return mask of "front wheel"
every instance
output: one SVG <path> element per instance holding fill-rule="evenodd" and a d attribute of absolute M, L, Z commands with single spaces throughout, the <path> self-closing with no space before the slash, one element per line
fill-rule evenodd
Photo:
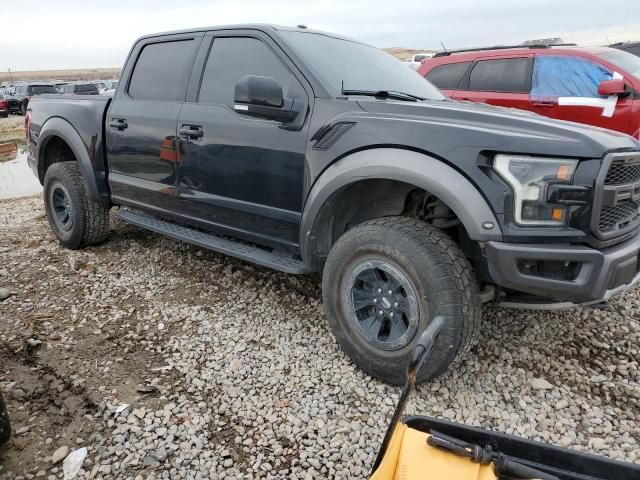
<path fill-rule="evenodd" d="M 478 332 L 480 319 L 480 308 L 475 277 L 468 261 L 453 240 L 440 230 L 422 221 L 404 217 L 387 217 L 366 222 L 353 228 L 340 237 L 330 252 L 324 267 L 323 290 L 325 309 L 330 326 L 341 348 L 358 366 L 374 377 L 391 384 L 403 384 L 405 377 L 405 370 L 415 344 L 431 319 L 443 314 L 447 322 L 429 358 L 417 377 L 418 382 L 431 379 L 443 373 L 449 365 L 471 345 Z"/>
<path fill-rule="evenodd" d="M 20 114 L 24 116 L 26 115 L 27 109 L 27 105 L 26 103 L 22 103 L 20 106 Z"/>

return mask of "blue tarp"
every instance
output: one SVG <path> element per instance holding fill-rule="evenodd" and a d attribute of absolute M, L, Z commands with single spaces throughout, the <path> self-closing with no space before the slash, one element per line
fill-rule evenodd
<path fill-rule="evenodd" d="M 537 99 L 545 99 L 561 97 L 579 97 L 598 98 L 598 86 L 601 82 L 612 78 L 612 72 L 601 65 L 582 58 L 567 56 L 540 55 L 535 58 L 532 82 L 531 96 Z"/>

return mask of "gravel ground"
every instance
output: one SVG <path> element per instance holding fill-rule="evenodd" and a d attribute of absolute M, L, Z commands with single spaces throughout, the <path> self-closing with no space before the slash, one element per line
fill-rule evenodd
<path fill-rule="evenodd" d="M 61 478 L 66 451 L 86 448 L 88 453 L 76 478 L 337 478 L 366 478 L 398 396 L 398 389 L 375 381 L 354 367 L 338 349 L 324 319 L 318 279 L 276 273 L 160 237 L 114 220 L 109 243 L 76 253 L 62 249 L 50 234 L 39 197 L 0 201 L 0 285 L 12 295 L 0 304 L 0 380 L 17 434 L 0 452 L 0 478 Z M 409 413 L 429 414 L 632 462 L 640 462 L 640 289 L 613 300 L 607 311 L 588 308 L 557 313 L 533 313 L 486 308 L 481 341 L 462 362 L 438 380 L 420 387 Z"/>

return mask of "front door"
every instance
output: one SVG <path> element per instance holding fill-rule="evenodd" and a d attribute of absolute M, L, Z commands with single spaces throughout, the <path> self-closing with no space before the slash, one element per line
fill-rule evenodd
<path fill-rule="evenodd" d="M 587 59 L 574 56 L 545 54 L 536 56 L 534 65 L 531 98 L 533 109 L 536 113 L 553 118 L 587 124 L 628 133 L 633 105 L 632 95 L 622 98 L 615 96 L 606 98 L 598 96 L 598 87 L 601 82 L 614 78 L 622 78 L 620 74 L 600 64 Z"/>
<path fill-rule="evenodd" d="M 119 89 L 108 111 L 106 121 L 106 131 L 109 166 L 109 182 L 114 199 L 134 206 L 151 209 L 160 213 L 174 211 L 177 203 L 176 128 L 178 115 L 184 101 L 195 55 L 203 34 L 186 36 L 172 36 L 170 42 L 165 38 L 153 38 L 150 43 L 141 42 L 135 46 L 125 70 L 131 76 L 125 88 Z"/>
<path fill-rule="evenodd" d="M 307 128 L 304 118 L 309 100 L 301 81 L 280 54 L 276 46 L 263 36 L 240 36 L 227 33 L 210 38 L 211 45 L 205 64 L 199 91 L 193 102 L 185 102 L 178 119 L 178 130 L 197 132 L 180 138 L 179 181 L 182 208 L 184 213 L 205 226 L 262 244 L 297 249 L 302 205 L 302 197 Z M 298 128 L 289 128 L 281 122 L 251 117 L 234 110 L 235 84 L 246 75 L 255 75 L 275 78 L 282 87 L 284 99 L 293 99 L 296 105 L 305 105 L 299 110 Z"/>

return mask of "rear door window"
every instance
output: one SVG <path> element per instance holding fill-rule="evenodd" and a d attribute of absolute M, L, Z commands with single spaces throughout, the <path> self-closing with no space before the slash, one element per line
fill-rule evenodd
<path fill-rule="evenodd" d="M 50 93 L 58 93 L 53 85 L 32 85 L 28 87 L 28 93 L 32 95 L 36 95 Z"/>
<path fill-rule="evenodd" d="M 470 73 L 468 90 L 479 91 L 523 93 L 529 93 L 531 81 L 530 65 L 530 61 L 528 57 L 511 58 L 484 60 L 478 61 Z"/>
<path fill-rule="evenodd" d="M 76 86 L 76 91 L 79 93 L 85 93 L 83 94 L 92 93 L 98 93 L 98 90 L 97 85 L 93 84 L 80 84 Z"/>
<path fill-rule="evenodd" d="M 240 79 L 247 75 L 254 75 L 275 78 L 282 87 L 284 98 L 288 97 L 292 88 L 297 85 L 302 88 L 288 68 L 272 49 L 262 41 L 255 38 L 243 37 L 221 37 L 214 40 L 203 75 L 198 101 L 200 103 L 224 105 L 232 106 L 234 102 L 235 86 Z"/>
<path fill-rule="evenodd" d="M 458 88 L 471 62 L 463 62 L 459 63 L 455 63 L 436 66 L 425 75 L 425 78 L 439 88 L 442 89 L 454 90 Z"/>
<path fill-rule="evenodd" d="M 174 101 L 184 101 L 189 77 L 191 70 L 191 64 L 195 43 L 193 39 L 183 40 L 148 44 L 143 47 L 136 62 L 131 78 L 128 91 L 129 95 L 137 100 Z"/>
<path fill-rule="evenodd" d="M 612 79 L 613 73 L 608 68 L 587 59 L 565 55 L 538 55 L 535 59 L 533 74 L 531 96 L 537 99 L 551 99 L 561 97 L 577 97 L 594 98 L 598 97 L 598 86 L 602 81 Z"/>

